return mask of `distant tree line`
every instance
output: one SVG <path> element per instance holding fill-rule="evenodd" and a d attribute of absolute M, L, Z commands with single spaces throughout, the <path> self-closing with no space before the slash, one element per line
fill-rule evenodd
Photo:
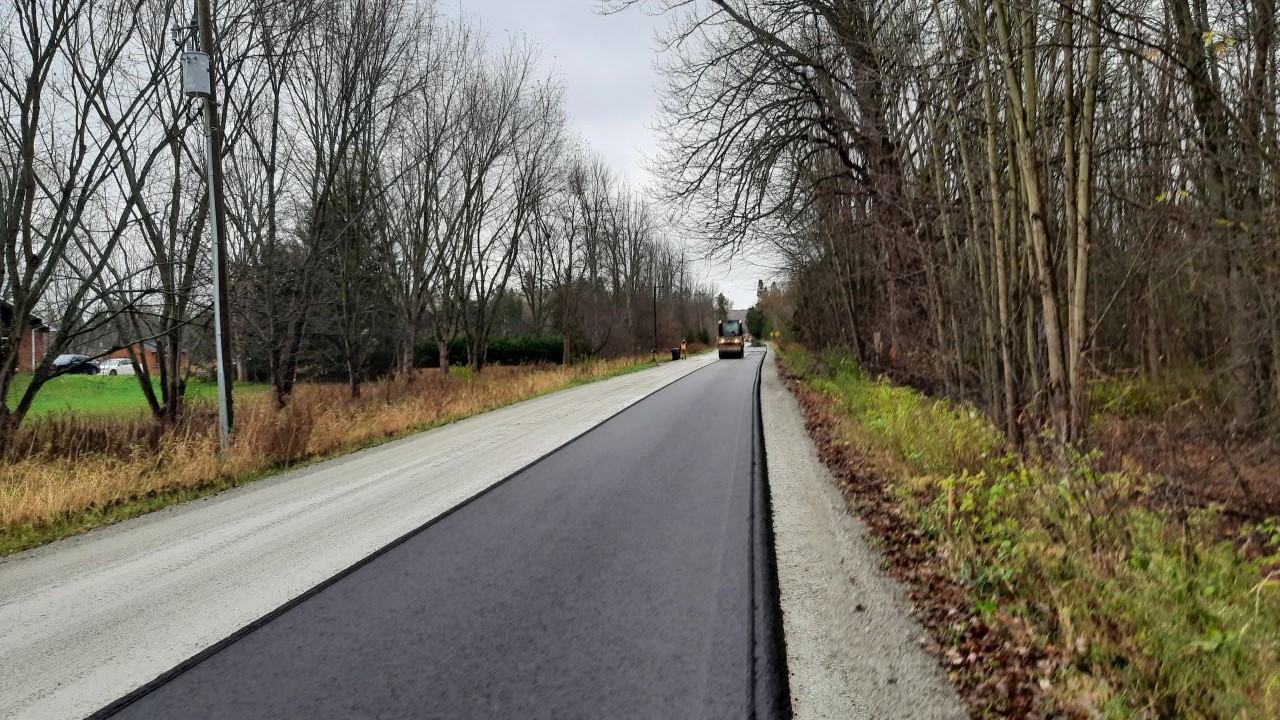
<path fill-rule="evenodd" d="M 465 361 L 481 371 L 498 335 L 558 338 L 561 358 L 642 351 L 711 325 L 711 289 L 697 284 L 654 208 L 610 172 L 601 159 L 570 136 L 560 84 L 539 72 L 536 48 L 515 39 L 497 48 L 465 20 L 445 18 L 434 3 L 421 0 L 228 0 L 216 4 L 215 79 L 221 112 L 234 354 L 240 375 L 269 381 L 277 404 L 285 406 L 299 377 L 342 377 L 354 395 L 376 374 L 411 371 L 427 344 L 447 372 L 452 344 L 465 344 Z M 186 378 L 184 351 L 209 347 L 211 286 L 204 148 L 199 107 L 184 96 L 171 26 L 190 23 L 190 0 L 51 0 L 2 4 L 0 21 L 8 30 L 0 44 L 0 300 L 10 311 L 0 333 L 0 443 L 23 420 L 40 388 L 56 375 L 52 359 L 105 336 L 121 349 L 142 340 L 158 345 L 160 393 L 142 368 L 141 385 L 158 420 L 181 416 Z M 28 384 L 14 393 L 20 336 L 32 316 L 55 328 Z"/>
<path fill-rule="evenodd" d="M 1108 372 L 1195 372 L 1209 379 L 1226 431 L 1237 436 L 1262 433 L 1280 423 L 1280 94 L 1275 1 L 1192 0 L 1048 1 L 967 0 L 884 3 L 867 0 L 716 0 L 702 3 L 654 2 L 673 17 L 665 105 L 665 172 L 671 199 L 681 202 L 713 248 L 764 250 L 785 264 L 793 329 L 811 343 L 841 345 L 903 379 L 977 402 L 1015 439 L 1048 428 L 1060 444 L 1079 441 L 1087 428 L 1089 379 Z"/>

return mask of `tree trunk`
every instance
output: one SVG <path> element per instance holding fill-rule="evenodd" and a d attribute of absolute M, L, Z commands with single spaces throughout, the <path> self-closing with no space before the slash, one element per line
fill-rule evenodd
<path fill-rule="evenodd" d="M 415 367 L 415 349 L 417 342 L 417 324 L 411 321 L 406 321 L 399 341 L 401 346 L 398 367 L 398 373 L 406 377 L 412 374 Z"/>
<path fill-rule="evenodd" d="M 1053 251 L 1047 221 L 1032 132 L 1037 126 L 1036 113 L 1037 92 L 1034 64 L 1029 56 L 1033 45 L 1031 18 L 1018 18 L 1023 31 L 1022 46 L 1024 72 L 1021 82 L 1017 76 L 1009 23 L 1003 1 L 998 0 L 995 4 L 996 22 L 1004 60 L 1006 84 L 1013 116 L 1014 142 L 1020 181 L 1026 206 L 1027 235 L 1034 253 L 1035 273 L 1041 308 L 1041 320 L 1046 352 L 1048 409 L 1055 440 L 1059 444 L 1069 442 L 1071 437 L 1068 391 L 1058 286 L 1053 267 Z"/>
<path fill-rule="evenodd" d="M 437 336 L 438 366 L 442 374 L 448 374 L 450 370 L 449 343 L 446 339 Z"/>

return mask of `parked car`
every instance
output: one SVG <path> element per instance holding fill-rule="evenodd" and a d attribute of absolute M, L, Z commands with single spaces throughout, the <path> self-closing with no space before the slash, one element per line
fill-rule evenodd
<path fill-rule="evenodd" d="M 96 374 L 100 371 L 98 363 L 87 356 L 74 354 L 63 354 L 54 359 L 53 366 L 55 372 L 61 374 Z"/>
<path fill-rule="evenodd" d="M 112 358 L 101 362 L 99 368 L 99 373 L 113 376 L 118 375 L 135 375 L 136 373 L 132 362 L 127 358 Z"/>

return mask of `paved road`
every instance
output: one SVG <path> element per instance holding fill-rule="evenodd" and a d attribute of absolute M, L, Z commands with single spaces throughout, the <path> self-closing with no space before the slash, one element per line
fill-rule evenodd
<path fill-rule="evenodd" d="M 759 479 L 755 474 L 757 356 L 713 365 L 667 387 L 485 494 L 197 661 L 122 707 L 115 717 L 144 718 L 720 718 L 777 717 L 780 667 L 768 638 L 779 627 L 767 577 L 760 573 Z"/>
<path fill-rule="evenodd" d="M 81 718 L 131 691 L 517 471 L 668 384 L 715 361 L 713 356 L 700 357 L 548 395 L 333 461 L 323 463 L 0 560 L 0 718 Z"/>

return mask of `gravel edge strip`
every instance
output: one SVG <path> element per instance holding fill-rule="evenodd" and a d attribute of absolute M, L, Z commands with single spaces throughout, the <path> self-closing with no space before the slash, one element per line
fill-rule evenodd
<path fill-rule="evenodd" d="M 783 622 L 793 711 L 798 720 L 906 717 L 919 718 L 966 718 L 965 707 L 936 661 L 920 648 L 927 633 L 911 616 L 903 587 L 883 572 L 883 558 L 868 542 L 867 528 L 849 513 L 808 435 L 800 408 L 780 377 L 775 353 L 768 353 L 761 383 L 761 400 Z"/>

